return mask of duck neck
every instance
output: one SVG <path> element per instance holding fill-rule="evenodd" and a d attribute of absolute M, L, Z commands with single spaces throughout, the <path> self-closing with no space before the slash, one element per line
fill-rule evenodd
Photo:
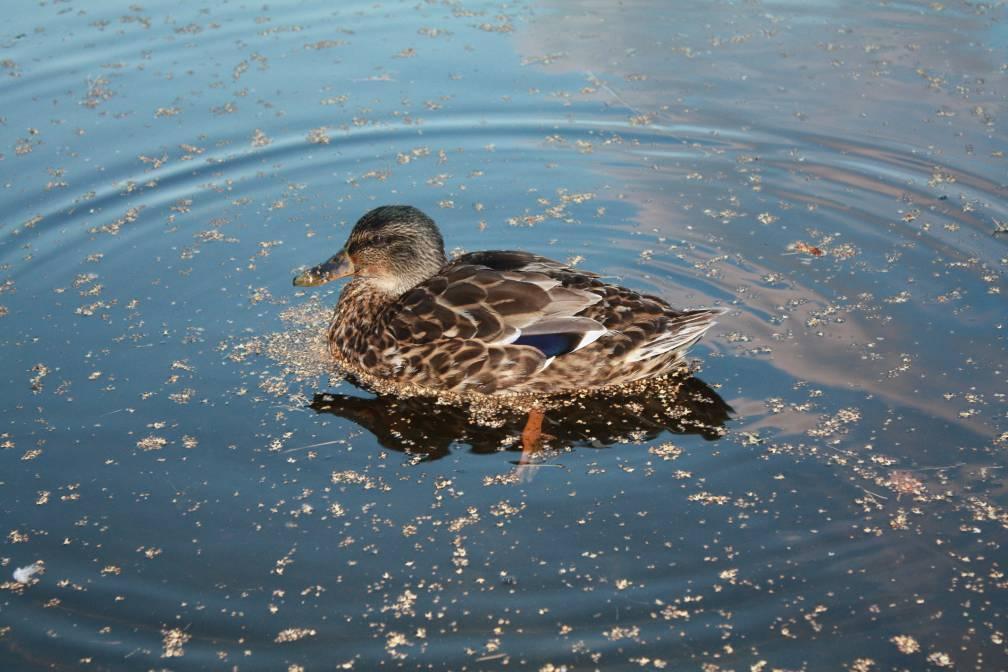
<path fill-rule="evenodd" d="M 375 291 L 363 279 L 355 278 L 348 283 L 341 292 L 329 329 L 329 339 L 330 347 L 335 354 L 354 364 L 362 354 L 366 353 L 374 331 L 379 328 L 381 317 L 385 309 L 395 300 L 394 296 Z"/>

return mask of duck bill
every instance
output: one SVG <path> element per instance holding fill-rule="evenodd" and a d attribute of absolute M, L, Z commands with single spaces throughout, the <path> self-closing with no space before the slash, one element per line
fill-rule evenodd
<path fill-rule="evenodd" d="M 308 287 L 318 286 L 331 281 L 355 274 L 354 264 L 347 254 L 342 250 L 325 262 L 307 270 L 293 278 L 293 286 Z"/>

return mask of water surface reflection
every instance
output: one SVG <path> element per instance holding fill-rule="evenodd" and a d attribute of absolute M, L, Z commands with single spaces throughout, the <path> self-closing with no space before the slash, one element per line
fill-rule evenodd
<path fill-rule="evenodd" d="M 0 262 L 0 516 L 0 669 L 354 669 L 799 670 L 1008 669 L 1004 551 L 1008 521 L 1007 252 L 1004 150 L 1006 6 L 973 2 L 535 2 L 193 4 L 155 0 L 130 5 L 107 1 L 20 3 L 1 30 Z M 360 213 L 385 202 L 412 203 L 433 216 L 456 251 L 517 248 L 575 264 L 683 307 L 719 304 L 732 309 L 692 352 L 704 367 L 665 400 L 584 401 L 546 414 L 547 446 L 532 484 L 514 477 L 524 417 L 516 412 L 487 427 L 452 407 L 372 396 L 340 381 L 323 386 L 332 364 L 320 342 L 335 294 L 306 305 L 289 288 L 290 272 L 319 251 L 337 251 Z M 13 581 L 13 571 L 39 561 L 46 567 L 29 585 Z"/>
<path fill-rule="evenodd" d="M 549 448 L 582 447 L 602 448 L 624 443 L 650 442 L 665 432 L 676 434 L 696 434 L 710 441 L 722 437 L 733 410 L 714 390 L 700 379 L 691 376 L 668 382 L 658 395 L 654 390 L 631 395 L 573 397 L 547 410 L 543 426 Z M 323 392 L 314 395 L 309 407 L 319 413 L 327 413 L 348 419 L 367 430 L 387 449 L 419 455 L 429 460 L 444 458 L 458 444 L 470 445 L 472 453 L 487 454 L 507 450 L 521 451 L 520 438 L 527 414 L 516 411 L 500 411 L 492 425 L 475 421 L 470 410 L 460 406 L 443 404 L 426 397 L 401 398 L 388 395 L 369 397 Z"/>

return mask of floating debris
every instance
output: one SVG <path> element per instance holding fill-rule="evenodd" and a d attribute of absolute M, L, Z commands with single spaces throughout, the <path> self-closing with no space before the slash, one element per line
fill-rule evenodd
<path fill-rule="evenodd" d="M 322 126 L 311 130 L 310 130 L 306 138 L 309 143 L 316 144 L 329 144 L 330 138 L 327 131 L 327 127 Z"/>
<path fill-rule="evenodd" d="M 251 142 L 252 147 L 264 147 L 269 145 L 272 141 L 262 130 L 258 128 L 254 130 Z"/>
<path fill-rule="evenodd" d="M 30 379 L 31 388 L 33 393 L 37 394 L 42 391 L 43 387 L 42 381 L 49 373 L 48 367 L 42 363 L 37 363 L 30 369 L 35 374 Z"/>
<path fill-rule="evenodd" d="M 307 637 L 312 637 L 316 636 L 317 632 L 315 629 L 309 628 L 289 628 L 279 632 L 276 636 L 273 641 L 277 643 L 287 643 L 297 641 Z"/>
<path fill-rule="evenodd" d="M 821 248 L 801 241 L 790 243 L 787 247 L 788 251 L 806 254 L 816 257 L 822 256 L 824 252 Z"/>
<path fill-rule="evenodd" d="M 31 582 L 34 577 L 44 571 L 44 563 L 39 561 L 24 567 L 16 568 L 13 573 L 13 577 L 16 582 L 20 584 L 27 584 Z"/>
<path fill-rule="evenodd" d="M 912 654 L 920 651 L 920 645 L 916 639 L 909 635 L 896 635 L 889 639 L 897 648 L 902 654 Z"/>
<path fill-rule="evenodd" d="M 136 442 L 137 447 L 144 451 L 153 451 L 162 449 L 167 443 L 167 439 L 154 435 L 150 435 L 142 439 L 141 439 Z"/>
<path fill-rule="evenodd" d="M 161 657 L 166 658 L 182 657 L 184 653 L 183 645 L 191 639 L 190 635 L 180 628 L 172 628 L 174 629 L 162 630 L 163 640 L 163 649 Z"/>

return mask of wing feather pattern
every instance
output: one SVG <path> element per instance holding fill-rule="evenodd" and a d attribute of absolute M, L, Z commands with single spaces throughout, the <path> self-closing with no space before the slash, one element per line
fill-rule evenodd
<path fill-rule="evenodd" d="M 523 252 L 504 251 L 468 253 L 443 268 L 437 275 L 405 293 L 384 316 L 382 343 L 393 350 L 384 356 L 396 364 L 396 375 L 446 390 L 470 390 L 487 393 L 511 389 L 545 390 L 582 385 L 588 387 L 625 382 L 674 369 L 687 350 L 713 325 L 718 308 L 677 312 L 660 299 L 602 282 L 597 275 L 570 268 L 559 262 Z M 594 346 L 576 357 L 564 356 Z"/>

